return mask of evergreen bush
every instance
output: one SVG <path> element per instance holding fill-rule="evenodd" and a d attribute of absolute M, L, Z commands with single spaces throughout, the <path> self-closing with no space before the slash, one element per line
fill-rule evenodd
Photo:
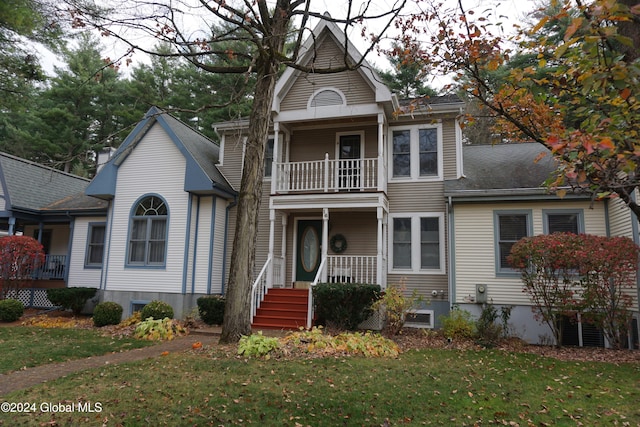
<path fill-rule="evenodd" d="M 158 300 L 154 300 L 145 305 L 141 311 L 141 316 L 143 320 L 150 318 L 150 317 L 154 319 L 159 320 L 166 318 L 173 319 L 174 315 L 173 309 L 168 303 Z"/>
<path fill-rule="evenodd" d="M 340 329 L 355 330 L 359 324 L 370 317 L 373 313 L 372 304 L 380 297 L 380 286 L 371 284 L 331 283 L 323 283 L 316 285 L 313 289 L 313 295 L 316 318 L 316 323 L 333 327 Z"/>
<path fill-rule="evenodd" d="M 207 325 L 220 325 L 223 323 L 225 303 L 225 298 L 218 296 L 205 296 L 197 299 L 198 310 L 200 317 Z"/>
<path fill-rule="evenodd" d="M 23 303 L 17 300 L 13 299 L 6 299 L 4 300 L 0 300 L 0 321 L 9 322 L 13 322 L 19 319 L 24 313 L 24 307 Z"/>
<path fill-rule="evenodd" d="M 56 306 L 60 306 L 66 309 L 71 309 L 76 316 L 81 313 L 86 303 L 86 301 L 95 296 L 97 292 L 97 288 L 81 287 L 69 287 L 67 288 L 61 288 L 47 289 L 47 297 L 52 304 Z"/>
<path fill-rule="evenodd" d="M 123 311 L 123 307 L 119 304 L 114 302 L 107 302 L 109 301 L 100 303 L 95 307 L 93 315 L 93 322 L 96 327 L 100 327 L 108 325 L 116 325 L 120 323 L 122 316 Z"/>

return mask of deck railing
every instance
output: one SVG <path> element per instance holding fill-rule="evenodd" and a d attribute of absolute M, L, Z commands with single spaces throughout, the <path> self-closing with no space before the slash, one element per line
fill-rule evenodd
<path fill-rule="evenodd" d="M 332 255 L 328 256 L 327 271 L 327 281 L 337 283 L 363 283 L 374 284 L 378 283 L 377 274 L 377 256 L 352 256 Z"/>
<path fill-rule="evenodd" d="M 65 275 L 65 270 L 67 255 L 46 255 L 44 264 L 40 267 L 34 269 L 34 279 L 38 280 L 57 279 L 64 279 Z"/>
<path fill-rule="evenodd" d="M 275 163 L 276 192 L 280 193 L 301 192 L 333 192 L 349 190 L 374 190 L 379 188 L 378 177 L 378 158 L 356 159 L 346 159 L 330 160 L 327 154 L 324 160 L 297 162 Z"/>

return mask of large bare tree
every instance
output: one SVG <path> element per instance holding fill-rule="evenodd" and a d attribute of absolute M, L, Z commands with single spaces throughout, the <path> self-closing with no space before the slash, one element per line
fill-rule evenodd
<path fill-rule="evenodd" d="M 117 7 L 98 6 L 96 0 L 67 0 L 76 27 L 96 29 L 106 36 L 114 38 L 128 46 L 128 51 L 122 58 L 137 51 L 155 54 L 139 36 L 144 35 L 173 45 L 177 53 L 195 66 L 212 73 L 236 73 L 253 74 L 256 80 L 249 122 L 240 192 L 237 202 L 237 220 L 227 290 L 222 342 L 237 342 L 241 336 L 250 334 L 250 297 L 255 258 L 254 253 L 262 188 L 265 147 L 270 127 L 275 84 L 279 73 L 285 67 L 292 67 L 306 73 L 334 73 L 356 69 L 363 65 L 364 58 L 375 49 L 376 45 L 404 8 L 408 0 L 395 0 L 383 2 L 347 0 L 339 3 L 333 17 L 313 7 L 326 7 L 326 3 L 309 0 L 140 0 L 117 1 Z M 356 33 L 366 44 L 361 61 L 354 62 L 348 58 L 346 46 L 344 60 L 339 64 L 326 69 L 308 68 L 298 62 L 304 41 L 313 35 L 311 27 L 320 20 L 329 20 L 344 30 L 345 42 Z M 252 49 L 239 52 L 229 49 L 229 45 L 240 41 L 249 44 Z M 222 31 L 211 32 L 209 28 L 226 28 Z M 359 32 L 353 30 L 358 25 Z"/>

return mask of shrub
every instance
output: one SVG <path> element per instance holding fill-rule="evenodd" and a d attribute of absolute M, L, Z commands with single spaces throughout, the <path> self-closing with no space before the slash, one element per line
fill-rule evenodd
<path fill-rule="evenodd" d="M 68 288 L 63 288 L 47 289 L 47 297 L 52 304 L 56 306 L 60 306 L 66 309 L 71 309 L 76 316 L 81 313 L 85 305 L 87 300 L 94 297 L 97 292 L 97 288 L 81 287 L 70 287 Z"/>
<path fill-rule="evenodd" d="M 32 273 L 44 264 L 45 258 L 43 247 L 37 240 L 27 236 L 6 236 L 0 238 L 0 300 L 5 299 L 32 280 Z"/>
<path fill-rule="evenodd" d="M 218 296 L 207 296 L 205 297 L 201 297 L 197 299 L 198 310 L 200 317 L 207 325 L 222 325 L 224 316 L 225 298 Z"/>
<path fill-rule="evenodd" d="M 262 331 L 258 331 L 258 333 L 247 336 L 243 335 L 240 339 L 238 345 L 238 354 L 248 357 L 262 357 L 269 358 L 269 353 L 279 348 L 280 344 L 278 338 L 272 337 L 267 337 L 262 335 Z"/>
<path fill-rule="evenodd" d="M 486 346 L 494 346 L 503 336 L 504 331 L 503 326 L 497 322 L 500 315 L 497 309 L 492 304 L 488 304 L 483 307 L 480 317 L 476 323 L 476 330 L 479 343 Z"/>
<path fill-rule="evenodd" d="M 372 304 L 372 309 L 376 310 L 383 309 L 385 316 L 385 327 L 386 333 L 392 336 L 398 334 L 404 325 L 407 311 L 411 309 L 420 300 L 415 289 L 411 297 L 405 297 L 406 287 L 403 283 L 398 286 L 390 286 L 383 292 L 381 298 L 376 301 Z"/>
<path fill-rule="evenodd" d="M 6 299 L 4 300 L 0 300 L 0 321 L 9 322 L 13 322 L 19 319 L 24 313 L 24 305 L 20 301 L 13 299 Z"/>
<path fill-rule="evenodd" d="M 148 340 L 171 340 L 180 335 L 186 333 L 185 329 L 175 320 L 166 317 L 161 319 L 154 319 L 148 318 L 140 322 L 136 327 L 134 335 L 136 338 Z"/>
<path fill-rule="evenodd" d="M 123 311 L 123 307 L 117 303 L 113 302 L 102 302 L 97 305 L 94 310 L 93 317 L 93 322 L 96 327 L 100 327 L 108 325 L 116 325 L 120 323 Z"/>
<path fill-rule="evenodd" d="M 354 330 L 362 322 L 371 316 L 373 312 L 372 305 L 379 297 L 380 293 L 380 286 L 368 284 L 356 284 L 340 283 L 338 284 L 328 283 L 317 284 L 313 289 L 313 295 L 315 312 L 317 319 L 317 323 L 332 326 L 341 329 Z"/>
<path fill-rule="evenodd" d="M 166 318 L 173 319 L 174 315 L 173 308 L 167 303 L 159 300 L 155 300 L 150 302 L 143 307 L 141 311 L 141 315 L 142 319 L 152 318 L 157 320 Z"/>
<path fill-rule="evenodd" d="M 461 309 L 457 308 L 452 309 L 448 315 L 439 317 L 441 319 L 443 332 L 447 338 L 453 339 L 472 338 L 475 333 L 475 325 L 470 312 Z"/>

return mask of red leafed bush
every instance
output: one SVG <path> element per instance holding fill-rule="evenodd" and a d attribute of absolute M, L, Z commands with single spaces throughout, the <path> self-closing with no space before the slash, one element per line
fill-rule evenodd
<path fill-rule="evenodd" d="M 551 329 L 558 344 L 562 342 L 562 331 L 557 320 L 560 315 L 574 316 L 579 312 L 584 321 L 590 322 L 602 329 L 612 348 L 619 348 L 623 346 L 631 319 L 631 309 L 635 295 L 636 273 L 640 248 L 626 237 L 610 237 L 565 233 L 555 233 L 551 235 L 542 235 L 522 239 L 514 245 L 508 260 L 512 266 L 520 271 L 524 286 L 523 291 L 529 295 L 534 305 L 534 311 L 538 319 L 544 321 Z"/>
<path fill-rule="evenodd" d="M 44 263 L 45 257 L 43 246 L 35 239 L 25 236 L 8 236 L 0 238 L 0 299 L 5 299 L 32 280 L 32 273 Z"/>

